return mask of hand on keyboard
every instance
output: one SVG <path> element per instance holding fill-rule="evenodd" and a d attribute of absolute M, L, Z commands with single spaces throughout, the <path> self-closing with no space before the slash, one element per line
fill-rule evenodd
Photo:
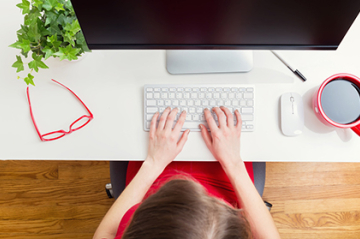
<path fill-rule="evenodd" d="M 242 123 L 241 117 L 239 112 L 235 109 L 235 116 L 237 120 L 236 126 L 234 124 L 234 116 L 228 108 L 224 107 L 214 107 L 213 110 L 218 118 L 219 126 L 216 123 L 209 109 L 205 109 L 205 118 L 210 129 L 211 135 L 203 124 L 200 125 L 201 131 L 202 136 L 208 148 L 214 156 L 221 164 L 225 170 L 229 169 L 242 162 L 240 155 L 240 139 Z"/>
<path fill-rule="evenodd" d="M 179 140 L 180 133 L 184 123 L 186 116 L 186 112 L 181 113 L 178 120 L 174 126 L 173 126 L 175 118 L 179 110 L 176 108 L 172 110 L 168 107 L 163 111 L 157 126 L 157 121 L 159 113 L 155 113 L 150 124 L 149 142 L 148 153 L 146 160 L 151 162 L 155 165 L 164 169 L 170 162 L 174 160 L 176 156 L 180 153 L 184 145 L 187 140 L 190 130 L 186 130 L 183 134 Z"/>

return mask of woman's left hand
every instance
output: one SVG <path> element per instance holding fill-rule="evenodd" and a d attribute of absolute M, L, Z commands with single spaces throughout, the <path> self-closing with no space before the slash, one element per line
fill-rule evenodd
<path fill-rule="evenodd" d="M 163 170 L 168 164 L 174 160 L 176 156 L 180 153 L 184 145 L 187 140 L 190 130 L 186 130 L 183 134 L 179 140 L 180 133 L 186 117 L 186 112 L 182 112 L 174 128 L 172 129 L 174 122 L 176 116 L 178 112 L 177 108 L 171 110 L 169 106 L 162 114 L 157 127 L 156 126 L 157 120 L 159 115 L 158 111 L 153 117 L 150 126 L 149 140 L 148 155 L 145 162 L 149 162 Z"/>

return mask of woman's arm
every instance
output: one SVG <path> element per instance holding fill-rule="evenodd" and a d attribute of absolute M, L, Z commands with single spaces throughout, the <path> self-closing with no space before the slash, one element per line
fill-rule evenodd
<path fill-rule="evenodd" d="M 136 204 L 141 202 L 146 193 L 155 180 L 163 171 L 168 164 L 175 159 L 182 149 L 187 139 L 190 130 L 184 132 L 179 141 L 180 132 L 186 117 L 186 112 L 183 112 L 180 117 L 173 130 L 172 127 L 178 110 L 167 108 L 163 113 L 159 121 L 158 126 L 156 126 L 157 120 L 159 113 L 155 114 L 151 122 L 149 136 L 149 140 L 148 155 L 135 177 L 125 189 L 114 203 L 105 216 L 97 229 L 93 238 L 96 239 L 109 239 L 115 237 L 120 222 L 126 211 Z"/>
<path fill-rule="evenodd" d="M 217 126 L 209 110 L 205 110 L 205 116 L 211 131 L 211 136 L 204 125 L 200 125 L 202 135 L 207 146 L 217 160 L 219 161 L 232 184 L 241 206 L 245 213 L 246 217 L 250 224 L 251 230 L 255 238 L 268 238 L 275 239 L 280 237 L 274 222 L 269 212 L 257 191 L 247 172 L 244 164 L 240 156 L 240 139 L 242 122 L 240 114 L 236 109 L 235 114 L 237 118 L 237 124 L 234 126 L 234 119 L 229 109 L 222 107 L 221 108 L 215 107 L 213 110 L 217 115 L 219 122 L 219 126 Z"/>

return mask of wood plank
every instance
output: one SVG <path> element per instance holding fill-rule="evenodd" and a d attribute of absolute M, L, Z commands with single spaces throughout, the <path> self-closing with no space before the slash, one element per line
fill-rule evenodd
<path fill-rule="evenodd" d="M 335 231 L 331 232 L 315 232 L 312 230 L 301 231 L 297 231 L 294 233 L 288 233 L 288 230 L 280 230 L 281 238 L 284 239 L 340 239 L 344 238 L 349 239 L 359 239 L 359 232 L 339 232 Z"/>
<path fill-rule="evenodd" d="M 288 214 L 303 213 L 316 213 L 339 212 L 343 212 L 360 211 L 360 198 L 349 198 L 343 199 L 333 198 L 335 199 L 330 199 L 308 200 L 287 200 L 283 202 L 284 213 Z"/>
<path fill-rule="evenodd" d="M 25 161 L 13 160 L 11 161 L 5 161 L 1 162 L 0 173 L 0 180 L 4 180 L 9 179 L 13 180 L 22 179 L 42 179 L 53 180 L 58 179 L 58 161 Z"/>
<path fill-rule="evenodd" d="M 324 231 L 328 233 L 331 231 L 343 232 L 352 231 L 360 231 L 360 211 L 354 211 L 352 212 L 347 212 L 325 213 L 310 213 L 292 214 L 274 213 L 273 217 L 277 227 L 284 232 L 298 232 L 304 230 L 320 231 Z"/>
<path fill-rule="evenodd" d="M 97 205 L 109 205 L 109 200 L 105 192 L 105 184 L 109 182 L 108 179 L 98 179 L 94 180 L 90 179 L 84 179 L 80 180 L 74 180 L 70 181 L 64 180 L 50 180 L 46 181 L 40 180 L 2 180 L 0 187 L 0 206 L 33 206 L 56 205 L 68 205 L 73 204 L 77 205 L 86 204 L 93 204 L 96 202 Z"/>
<path fill-rule="evenodd" d="M 50 234 L 25 234 L 27 235 L 21 234 L 16 234 L 12 233 L 6 234 L 1 234 L 0 232 L 0 239 L 6 239 L 10 238 L 15 239 L 62 239 L 66 238 L 71 239 L 88 239 L 93 237 L 94 233 L 70 233 Z"/>
<path fill-rule="evenodd" d="M 270 202 L 278 200 L 311 200 L 315 199 L 338 198 L 344 199 L 349 198 L 360 198 L 360 185 L 319 185 L 315 186 L 281 187 L 265 187 L 263 197 L 263 199 Z"/>
<path fill-rule="evenodd" d="M 96 162 L 92 164 L 60 164 L 59 167 L 59 179 L 61 180 L 78 179 L 84 179 L 93 178 L 91 179 L 103 178 L 107 176 L 106 178 L 108 178 L 110 183 L 110 170 L 108 164 L 99 164 Z"/>
<path fill-rule="evenodd" d="M 286 173 L 288 174 L 302 172 L 310 173 L 317 172 L 332 172 L 336 171 L 339 172 L 355 172 L 353 171 L 360 172 L 360 163 L 343 163 L 339 162 L 335 163 L 314 162 L 308 162 L 304 163 L 300 162 L 266 162 L 266 170 L 267 174 L 276 173 Z"/>
<path fill-rule="evenodd" d="M 282 173 L 269 173 L 266 177 L 266 187 L 279 187 L 284 186 L 288 187 L 295 186 L 301 186 L 322 185 L 338 185 L 345 184 L 349 185 L 356 184 L 360 184 L 360 177 L 358 177 L 359 171 L 342 172 L 334 171 L 327 172 L 329 171 L 324 171 L 320 172 L 306 173 L 302 172 Z M 286 177 L 286 181 L 284 180 Z"/>
<path fill-rule="evenodd" d="M 89 233 L 93 234 L 100 223 L 101 219 L 90 219 L 86 220 L 0 220 L 1 235 L 6 233 L 11 234 L 23 235 L 34 234 L 57 234 L 66 232 L 67 233 Z"/>
<path fill-rule="evenodd" d="M 54 219 L 81 219 L 85 220 L 90 219 L 102 218 L 106 213 L 114 201 L 113 199 L 109 199 L 108 204 L 104 205 L 66 205 L 59 206 L 55 205 L 45 206 L 23 206 L 25 205 L 17 206 L 10 206 L 6 205 L 0 206 L 0 220 L 24 220 L 22 219 L 31 220 L 40 220 L 45 218 L 53 220 Z"/>

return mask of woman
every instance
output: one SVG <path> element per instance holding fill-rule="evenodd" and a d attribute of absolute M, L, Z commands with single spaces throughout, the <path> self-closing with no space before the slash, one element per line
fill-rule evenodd
<path fill-rule="evenodd" d="M 278 231 L 269 212 L 255 188 L 246 167 L 240 156 L 240 139 L 242 122 L 240 114 L 236 109 L 235 116 L 238 122 L 234 125 L 234 117 L 227 107 L 216 107 L 212 110 L 218 115 L 219 127 L 208 109 L 204 110 L 205 117 L 211 132 L 209 133 L 204 125 L 200 125 L 202 136 L 208 148 L 220 164 L 200 163 L 188 167 L 189 163 L 182 163 L 172 162 L 181 151 L 188 137 L 189 130 L 185 131 L 179 139 L 181 129 L 186 117 L 186 112 L 182 112 L 176 125 L 171 129 L 178 110 L 167 108 L 161 116 L 158 125 L 156 126 L 159 113 L 155 114 L 151 122 L 149 138 L 148 156 L 140 166 L 133 171 L 131 181 L 106 214 L 95 233 L 94 238 L 255 238 L 280 238 Z M 235 208 L 233 200 L 237 201 L 237 205 L 241 210 Z"/>

